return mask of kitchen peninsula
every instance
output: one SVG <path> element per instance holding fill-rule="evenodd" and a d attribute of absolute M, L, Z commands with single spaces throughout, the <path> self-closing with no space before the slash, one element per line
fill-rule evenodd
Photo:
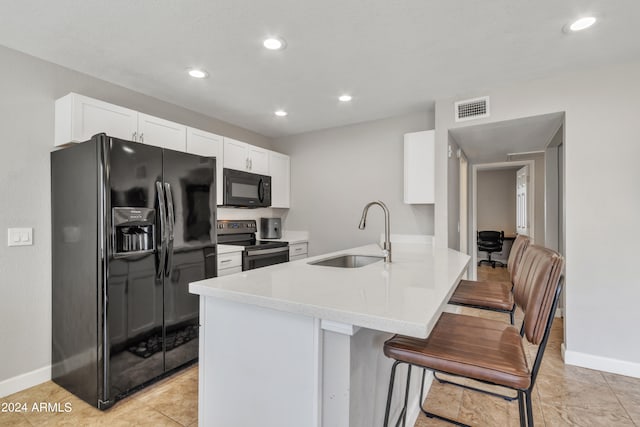
<path fill-rule="evenodd" d="M 385 264 L 382 259 L 355 269 L 316 265 L 312 263 L 345 254 L 381 256 L 380 246 L 371 245 L 192 283 L 189 291 L 200 295 L 199 422 L 201 426 L 252 425 L 257 422 L 262 426 L 369 426 L 382 424 L 391 361 L 382 354 L 382 343 L 394 333 L 420 337 L 427 337 L 468 265 L 469 256 L 453 250 L 434 248 L 429 244 L 397 244 L 393 248 L 393 263 Z M 400 403 L 395 401 L 392 413 L 397 413 Z"/>

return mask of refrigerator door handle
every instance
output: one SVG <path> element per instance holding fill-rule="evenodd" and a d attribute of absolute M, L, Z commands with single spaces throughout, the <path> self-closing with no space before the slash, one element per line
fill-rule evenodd
<path fill-rule="evenodd" d="M 172 191 L 169 183 L 165 183 L 165 190 L 167 201 L 168 223 L 168 235 L 167 256 L 166 277 L 170 276 L 172 271 L 173 261 L 174 231 L 175 220 L 174 211 L 174 207 Z"/>
<path fill-rule="evenodd" d="M 163 188 L 161 182 L 157 181 L 156 184 L 158 203 L 160 223 L 160 233 L 161 237 L 160 248 L 158 252 L 159 256 L 159 263 L 157 273 L 157 277 L 161 278 L 165 268 L 166 248 L 166 220 L 165 216 L 166 212 L 165 205 L 165 198 Z"/>

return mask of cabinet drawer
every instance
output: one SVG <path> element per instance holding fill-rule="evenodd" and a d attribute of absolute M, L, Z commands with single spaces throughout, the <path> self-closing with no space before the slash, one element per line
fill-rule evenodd
<path fill-rule="evenodd" d="M 308 243 L 304 242 L 306 243 L 300 243 L 294 244 L 289 246 L 289 254 L 290 258 L 295 257 L 302 255 L 306 256 L 308 252 Z"/>
<path fill-rule="evenodd" d="M 307 254 L 304 254 L 300 255 L 290 256 L 290 262 L 293 261 L 294 261 L 307 258 Z"/>
<path fill-rule="evenodd" d="M 230 253 L 218 254 L 218 271 L 235 267 L 240 267 L 241 269 L 242 263 L 242 252 L 234 252 Z"/>

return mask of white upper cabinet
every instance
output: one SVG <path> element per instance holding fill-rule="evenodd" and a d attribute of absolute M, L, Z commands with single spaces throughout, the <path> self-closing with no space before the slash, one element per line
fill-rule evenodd
<path fill-rule="evenodd" d="M 97 133 L 105 133 L 110 136 L 175 150 L 186 151 L 186 126 L 98 100 L 74 93 L 71 93 L 55 101 L 55 132 L 54 145 L 58 146 L 73 142 L 80 142 L 88 140 Z"/>
<path fill-rule="evenodd" d="M 269 151 L 269 168 L 272 181 L 271 185 L 272 197 L 272 201 L 271 206 L 274 208 L 290 208 L 290 157 L 280 153 Z"/>
<path fill-rule="evenodd" d="M 187 126 L 186 152 L 202 156 L 212 157 L 216 157 L 216 180 L 217 204 L 222 206 L 223 202 L 223 138 L 218 135 L 193 128 Z"/>
<path fill-rule="evenodd" d="M 255 146 L 249 145 L 248 150 L 250 172 L 263 175 L 269 175 L 270 171 L 269 158 L 268 150 Z"/>
<path fill-rule="evenodd" d="M 269 175 L 269 159 L 268 150 L 239 141 L 230 138 L 224 137 L 224 167 L 227 168 L 265 175 Z"/>
<path fill-rule="evenodd" d="M 197 129 L 74 93 L 69 94 L 55 101 L 55 146 L 86 141 L 96 134 L 103 133 L 114 137 L 178 151 L 216 158 L 217 204 L 223 205 L 223 167 L 258 174 L 272 176 L 272 207 L 290 208 L 290 160 L 288 156 L 232 139 Z"/>
<path fill-rule="evenodd" d="M 232 169 L 247 171 L 249 170 L 248 153 L 248 144 L 230 138 L 224 137 L 223 153 L 224 155 L 224 167 Z"/>
<path fill-rule="evenodd" d="M 186 126 L 173 122 L 155 117 L 142 113 L 138 113 L 138 134 L 136 140 L 142 143 L 183 152 L 186 151 Z"/>
<path fill-rule="evenodd" d="M 54 145 L 58 146 L 73 142 L 80 142 L 88 140 L 95 134 L 104 132 L 111 136 L 128 140 L 134 139 L 138 124 L 138 113 L 133 110 L 111 104 L 74 93 L 71 93 L 55 101 L 55 130 Z"/>
<path fill-rule="evenodd" d="M 430 204 L 435 203 L 435 145 L 434 130 L 425 131 L 404 134 L 404 203 L 409 204 Z"/>

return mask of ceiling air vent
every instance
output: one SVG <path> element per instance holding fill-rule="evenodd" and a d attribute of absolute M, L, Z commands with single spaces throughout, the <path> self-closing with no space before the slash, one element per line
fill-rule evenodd
<path fill-rule="evenodd" d="M 489 97 L 483 97 L 460 101 L 456 102 L 454 106 L 455 121 L 457 122 L 482 118 L 489 117 Z"/>

